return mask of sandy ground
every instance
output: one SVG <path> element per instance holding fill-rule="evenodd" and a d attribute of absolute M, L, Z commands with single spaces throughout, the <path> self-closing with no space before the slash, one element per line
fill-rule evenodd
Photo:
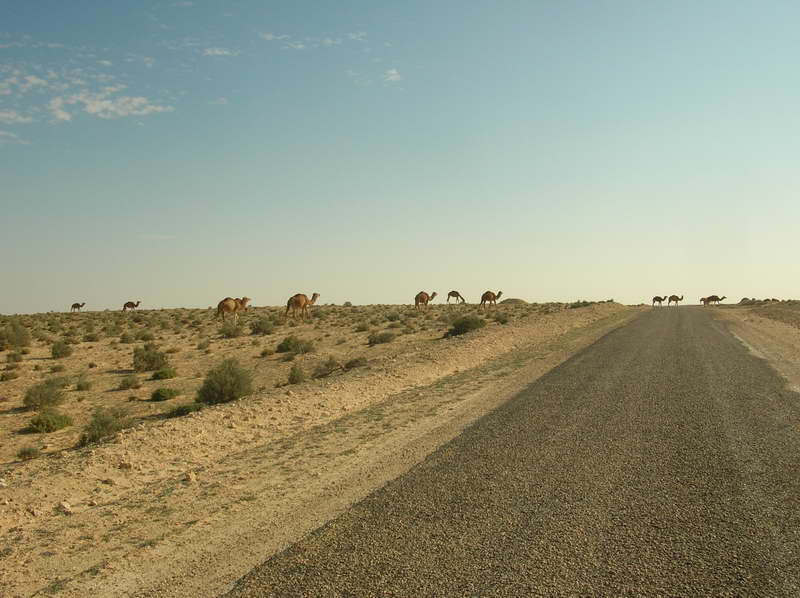
<path fill-rule="evenodd" d="M 403 336 L 402 343 L 370 348 L 370 366 L 293 386 L 262 385 L 262 390 L 249 398 L 176 419 L 145 418 L 112 441 L 77 450 L 64 448 L 28 462 L 6 462 L 0 471 L 0 595 L 9 597 L 37 595 L 87 596 L 216 596 L 251 568 L 345 510 L 352 503 L 402 473 L 474 420 L 613 328 L 638 315 L 639 310 L 608 303 L 575 309 L 536 309 L 524 306 L 507 310 L 517 316 L 465 336 L 443 339 L 429 316 L 412 316 L 428 323 Z M 343 347 L 343 358 L 364 351 L 363 344 L 331 339 L 330 348 Z M 13 401 L 7 417 L 19 416 Z M 250 338 L 219 342 L 250 343 Z"/>

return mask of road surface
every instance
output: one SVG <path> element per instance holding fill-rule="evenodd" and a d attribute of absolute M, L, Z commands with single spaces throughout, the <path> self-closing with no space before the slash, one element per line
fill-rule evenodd
<path fill-rule="evenodd" d="M 284 596 L 661 596 L 800 596 L 800 402 L 768 365 L 757 358 L 710 316 L 713 308 L 656 308 L 608 335 L 532 384 L 527 390 L 483 418 L 402 477 L 366 498 L 346 513 L 256 569 L 238 583 L 229 597 Z"/>

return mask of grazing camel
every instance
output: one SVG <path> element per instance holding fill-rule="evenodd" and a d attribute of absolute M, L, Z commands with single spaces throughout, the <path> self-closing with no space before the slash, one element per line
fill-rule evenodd
<path fill-rule="evenodd" d="M 677 307 L 679 303 L 679 302 L 683 300 L 683 296 L 678 297 L 677 295 L 671 295 L 668 300 L 668 306 L 670 306 L 673 301 Z"/>
<path fill-rule="evenodd" d="M 657 296 L 653 297 L 652 302 L 652 303 L 654 307 L 657 302 L 661 307 L 664 300 L 668 298 L 667 297 L 666 295 L 662 297 Z"/>
<path fill-rule="evenodd" d="M 252 299 L 247 297 L 237 298 L 226 297 L 218 303 L 216 317 L 218 318 L 221 314 L 224 323 L 226 313 L 232 313 L 235 323 L 238 317 L 238 312 L 242 311 L 246 311 L 248 302 Z"/>
<path fill-rule="evenodd" d="M 297 311 L 301 310 L 301 318 L 308 316 L 309 318 L 308 306 L 315 304 L 316 300 L 320 297 L 320 293 L 314 292 L 310 300 L 305 294 L 296 294 L 288 299 L 287 304 L 286 315 L 288 316 L 290 309 L 292 310 L 292 317 L 296 317 Z"/>
<path fill-rule="evenodd" d="M 706 298 L 708 302 L 718 304 L 723 300 L 727 297 L 726 296 L 720 297 L 716 295 L 712 295 Z"/>
<path fill-rule="evenodd" d="M 457 304 L 459 301 L 463 304 L 466 303 L 466 302 L 463 296 L 457 291 L 454 290 L 449 292 L 448 291 L 447 300 L 448 305 L 449 303 L 450 298 L 454 298 Z"/>
<path fill-rule="evenodd" d="M 122 311 L 133 310 L 135 310 L 139 305 L 141 301 L 134 302 L 130 301 L 129 301 L 124 304 Z"/>
<path fill-rule="evenodd" d="M 421 290 L 414 298 L 415 305 L 415 309 L 419 309 L 419 305 L 425 306 L 437 296 L 437 292 L 433 292 L 429 294 Z"/>
<path fill-rule="evenodd" d="M 72 303 L 71 310 L 69 311 L 73 312 L 77 311 L 79 312 L 84 305 L 85 307 L 85 302 L 81 303 Z"/>
<path fill-rule="evenodd" d="M 480 304 L 481 309 L 486 307 L 484 306 L 488 303 L 496 306 L 496 301 L 502 296 L 502 291 L 498 291 L 496 294 L 490 291 L 487 291 L 482 294 Z"/>

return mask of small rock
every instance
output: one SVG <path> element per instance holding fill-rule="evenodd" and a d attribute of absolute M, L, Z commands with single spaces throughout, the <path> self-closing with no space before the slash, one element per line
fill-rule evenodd
<path fill-rule="evenodd" d="M 97 501 L 93 500 L 89 500 L 87 503 L 87 505 L 93 507 L 93 506 L 97 506 Z"/>
<path fill-rule="evenodd" d="M 37 517 L 41 516 L 41 511 L 32 506 L 27 508 L 27 512 L 32 515 L 32 516 Z"/>
<path fill-rule="evenodd" d="M 119 463 L 118 468 L 122 470 L 129 470 L 133 467 L 131 463 L 126 461 L 122 461 L 124 462 Z"/>
<path fill-rule="evenodd" d="M 4 488 L 8 487 L 8 484 L 6 480 L 2 478 L 0 478 L 0 488 Z"/>
<path fill-rule="evenodd" d="M 191 472 L 187 472 L 184 477 L 183 480 L 189 483 L 191 483 L 195 482 L 197 478 L 195 473 Z"/>
<path fill-rule="evenodd" d="M 116 485 L 116 481 L 110 478 L 105 479 L 99 480 L 104 484 L 113 486 Z"/>
<path fill-rule="evenodd" d="M 66 515 L 70 515 L 73 514 L 73 511 L 70 504 L 68 502 L 64 501 L 60 503 L 59 503 L 57 507 L 58 510 L 62 513 Z"/>

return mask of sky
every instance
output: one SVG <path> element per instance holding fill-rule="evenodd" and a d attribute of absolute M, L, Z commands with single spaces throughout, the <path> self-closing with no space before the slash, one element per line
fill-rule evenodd
<path fill-rule="evenodd" d="M 295 292 L 321 292 L 320 303 L 412 303 L 416 292 L 458 290 L 472 303 L 487 289 L 531 301 L 615 300 L 634 304 L 674 292 L 694 304 L 702 296 L 799 298 L 800 90 L 800 2 L 502 1 L 295 1 L 3 0 L 0 4 L 0 314 L 64 311 L 76 300 L 92 310 L 118 309 L 128 300 L 141 300 L 141 308 L 207 307 L 227 296 L 251 296 L 254 305 L 281 305 Z"/>

